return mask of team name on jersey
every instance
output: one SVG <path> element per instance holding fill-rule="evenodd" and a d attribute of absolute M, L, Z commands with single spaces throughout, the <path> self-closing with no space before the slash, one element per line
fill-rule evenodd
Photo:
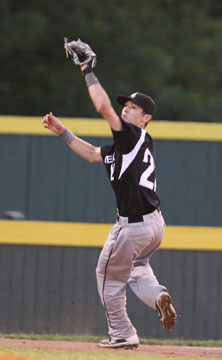
<path fill-rule="evenodd" d="M 115 162 L 115 154 L 114 153 L 111 155 L 106 155 L 104 161 L 105 164 L 113 164 L 111 163 Z"/>

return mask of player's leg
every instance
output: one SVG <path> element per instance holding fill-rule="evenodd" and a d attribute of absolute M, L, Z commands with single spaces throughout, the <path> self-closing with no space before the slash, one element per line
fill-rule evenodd
<path fill-rule="evenodd" d="M 111 231 L 100 255 L 96 272 L 98 289 L 100 297 L 105 309 L 109 330 L 110 340 L 105 340 L 105 344 L 101 343 L 100 345 L 106 347 L 132 347 L 137 346 L 139 342 L 136 331 L 127 315 L 126 308 L 126 284 L 130 275 L 132 267 L 132 249 L 127 249 L 127 237 L 125 233 L 125 229 L 116 224 Z"/>
<path fill-rule="evenodd" d="M 156 310 L 156 300 L 157 296 L 161 291 L 165 291 L 166 289 L 164 286 L 160 285 L 155 275 L 154 274 L 152 269 L 148 262 L 148 260 L 143 258 L 142 261 L 135 261 L 134 266 L 132 270 L 131 275 L 128 281 L 129 286 L 139 299 L 143 301 L 147 305 L 155 310 Z"/>
<path fill-rule="evenodd" d="M 134 262 L 132 270 L 131 275 L 128 282 L 131 288 L 136 295 L 146 304 L 157 311 L 161 321 L 164 328 L 168 330 L 172 328 L 175 325 L 177 316 L 174 307 L 173 307 L 171 298 L 167 290 L 164 286 L 160 285 L 149 263 L 149 259 L 152 254 L 158 249 L 162 241 L 165 225 L 161 213 L 156 212 L 150 215 L 145 218 L 145 222 L 149 227 L 152 231 L 152 241 L 148 242 L 148 245 L 143 250 L 139 256 Z"/>

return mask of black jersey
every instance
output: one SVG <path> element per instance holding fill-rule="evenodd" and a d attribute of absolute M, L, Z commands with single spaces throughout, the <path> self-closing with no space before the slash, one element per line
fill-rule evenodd
<path fill-rule="evenodd" d="M 114 144 L 101 147 L 101 154 L 112 186 L 115 192 L 118 211 L 120 216 L 131 216 L 142 215 L 153 212 L 158 207 L 160 202 L 158 197 L 156 194 L 156 187 L 155 166 L 153 156 L 153 142 L 151 137 L 145 130 L 126 122 L 121 119 L 122 127 L 121 131 L 113 131 Z"/>

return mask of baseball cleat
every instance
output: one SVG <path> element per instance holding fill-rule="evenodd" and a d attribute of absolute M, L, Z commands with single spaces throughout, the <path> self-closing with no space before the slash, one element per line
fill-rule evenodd
<path fill-rule="evenodd" d="M 162 324 L 163 328 L 167 330 L 171 330 L 174 326 L 176 324 L 177 314 L 172 304 L 172 300 L 170 295 L 165 291 L 161 291 L 157 296 L 156 301 L 156 308 Z"/>
<path fill-rule="evenodd" d="M 107 348 L 123 348 L 127 349 L 138 348 L 139 344 L 139 341 L 137 335 L 135 335 L 127 339 L 120 339 L 112 340 L 111 338 L 104 340 L 102 340 L 99 344 L 100 347 Z"/>

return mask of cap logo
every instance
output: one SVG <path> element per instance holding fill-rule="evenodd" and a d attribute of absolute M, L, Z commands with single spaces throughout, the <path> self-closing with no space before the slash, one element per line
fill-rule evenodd
<path fill-rule="evenodd" d="M 135 98 L 138 94 L 138 92 L 136 92 L 130 95 L 131 98 Z"/>

